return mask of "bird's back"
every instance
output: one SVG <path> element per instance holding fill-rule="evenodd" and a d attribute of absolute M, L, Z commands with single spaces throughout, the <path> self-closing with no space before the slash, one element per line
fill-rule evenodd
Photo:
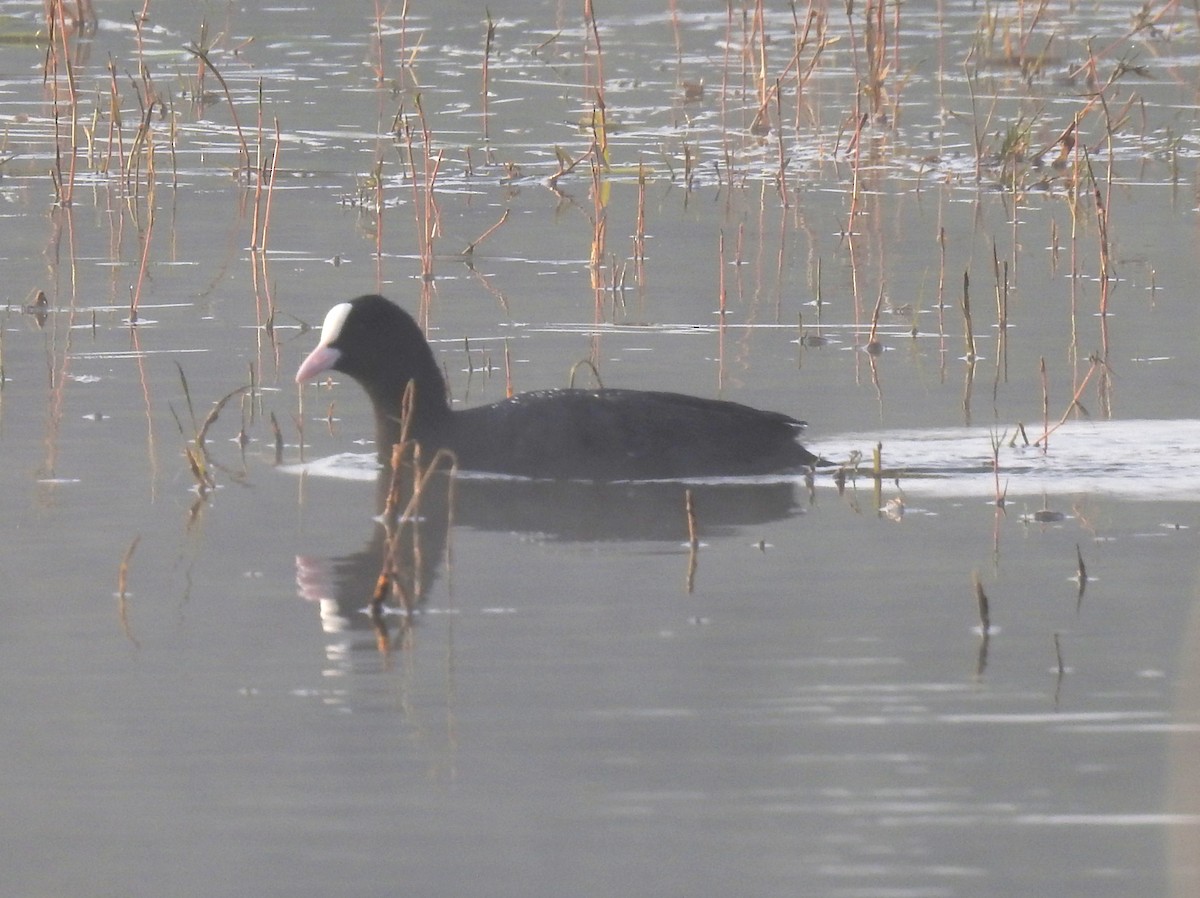
<path fill-rule="evenodd" d="M 535 391 L 495 404 L 455 412 L 452 431 L 444 442 L 456 451 L 463 469 L 492 471 L 534 477 L 592 480 L 650 479 L 761 474 L 795 470 L 819 460 L 796 441 L 805 423 L 788 416 L 735 403 L 666 392 L 607 389 Z"/>

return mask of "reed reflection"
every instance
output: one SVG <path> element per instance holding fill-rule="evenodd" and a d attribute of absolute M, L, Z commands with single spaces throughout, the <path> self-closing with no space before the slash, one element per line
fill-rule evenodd
<path fill-rule="evenodd" d="M 367 645 L 346 633 L 374 634 L 373 647 L 385 656 L 405 646 L 421 616 L 436 610 L 430 599 L 439 574 L 453 565 L 453 531 L 460 528 L 534 535 L 543 542 L 660 543 L 687 552 L 687 583 L 693 578 L 703 548 L 688 531 L 691 527 L 701 536 L 715 537 L 736 529 L 801 515 L 804 508 L 794 482 L 592 482 L 536 480 L 461 475 L 447 463 L 412 464 L 411 456 L 397 468 L 382 468 L 376 482 L 376 519 L 362 549 L 340 557 L 296 556 L 297 594 L 319 605 L 323 630 L 338 635 L 338 648 L 330 654 L 348 660 L 348 654 Z"/>

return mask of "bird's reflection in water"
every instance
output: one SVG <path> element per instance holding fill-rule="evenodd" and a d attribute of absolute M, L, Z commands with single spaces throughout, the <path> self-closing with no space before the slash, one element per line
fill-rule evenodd
<path fill-rule="evenodd" d="M 659 542 L 686 547 L 689 535 L 685 498 L 690 490 L 701 536 L 713 537 L 739 527 L 767 523 L 803 513 L 804 483 L 790 480 L 766 482 L 728 481 L 703 483 L 550 481 L 453 475 L 446 466 L 415 479 L 408 470 L 396 491 L 389 469 L 382 470 L 377 481 L 376 508 L 381 510 L 363 549 L 341 557 L 297 556 L 296 572 L 299 595 L 319 605 L 323 630 L 336 638 L 328 647 L 330 659 L 343 669 L 353 666 L 354 652 L 373 648 L 386 655 L 406 644 L 420 615 L 439 611 L 427 602 L 439 569 L 447 562 L 450 531 L 453 527 L 536 535 L 545 542 Z M 419 483 L 418 497 L 413 500 L 413 482 Z M 374 641 L 363 638 L 373 632 Z"/>

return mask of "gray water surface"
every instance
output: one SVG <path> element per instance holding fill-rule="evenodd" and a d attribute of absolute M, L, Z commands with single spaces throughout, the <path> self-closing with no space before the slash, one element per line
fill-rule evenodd
<path fill-rule="evenodd" d="M 0 710 L 0 892 L 13 895 L 899 896 L 1194 896 L 1200 886 L 1200 627 L 1195 267 L 1197 20 L 1167 3 L 1075 6 L 900 9 L 889 8 L 880 104 L 872 105 L 865 10 L 814 4 L 826 42 L 815 62 L 815 30 L 796 58 L 810 76 L 799 91 L 792 59 L 808 8 L 767 10 L 763 46 L 753 11 L 600 4 L 601 58 L 581 9 L 547 2 L 493 5 L 487 112 L 481 98 L 486 12 L 471 4 L 386 9 L 379 32 L 370 3 L 237 9 L 221 3 L 150 5 L 148 22 L 101 2 L 97 32 L 67 37 L 79 97 L 72 120 L 63 64 L 47 79 L 41 4 L 0 2 L 0 250 L 5 274 L 0 403 Z M 368 402 L 351 382 L 296 387 L 292 378 L 329 304 L 378 290 L 421 317 L 460 407 L 562 383 L 586 359 L 608 386 L 680 390 L 785 411 L 810 421 L 806 443 L 843 467 L 813 479 L 598 485 L 461 477 L 450 512 L 439 480 L 422 511 L 408 603 L 390 602 L 384 640 L 366 610 L 384 559 Z M 253 168 L 278 155 L 274 181 L 247 172 L 225 89 L 183 46 L 202 43 L 232 96 Z M 184 455 L 215 402 L 240 387 L 208 429 L 203 489 Z M 588 162 L 599 86 L 605 95 L 607 166 Z M 763 62 L 781 97 L 767 104 L 771 130 L 756 128 Z M 1077 119 L 1080 150 L 1056 168 L 1060 134 Z M 51 176 L 67 178 L 72 147 L 77 161 L 70 204 L 60 202 Z M 684 491 L 693 491 L 699 545 L 689 546 Z M 435 164 L 436 229 L 428 230 L 425 186 Z M 115 71 L 121 141 L 109 137 Z M 968 274 L 973 358 L 961 306 Z"/>

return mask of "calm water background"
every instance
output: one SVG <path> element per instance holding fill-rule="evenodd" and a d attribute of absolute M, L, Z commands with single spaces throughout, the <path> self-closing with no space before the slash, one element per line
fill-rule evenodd
<path fill-rule="evenodd" d="M 1200 887 L 1200 621 L 1197 600 L 1196 154 L 1197 18 L 1181 9 L 1132 3 L 1000 7 L 993 29 L 978 8 L 905 8 L 889 36 L 879 109 L 857 90 L 867 71 L 866 20 L 829 6 L 825 46 L 797 100 L 791 10 L 767 13 L 771 132 L 756 136 L 754 64 L 742 58 L 754 11 L 607 3 L 597 10 L 603 64 L 577 5 L 494 3 L 487 117 L 480 101 L 486 22 L 482 4 L 388 9 L 379 33 L 371 3 L 239 9 L 216 3 L 154 5 L 139 30 L 123 8 L 101 3 L 97 33 L 68 39 L 79 96 L 73 141 L 63 70 L 46 81 L 40 3 L 0 2 L 0 222 L 5 282 L 0 425 L 3 882 L 9 895 L 480 895 L 1193 896 Z M 393 617 L 387 654 L 362 611 L 381 562 L 374 486 L 344 463 L 307 470 L 299 462 L 368 449 L 370 408 L 353 384 L 296 390 L 291 378 L 329 304 L 378 289 L 423 316 L 460 403 L 488 402 L 516 389 L 562 385 L 572 364 L 589 358 L 607 385 L 679 389 L 803 415 L 818 450 L 840 462 L 881 442 L 900 479 L 834 481 L 697 485 L 700 551 L 687 550 L 681 485 L 600 488 L 464 481 L 451 527 L 427 522 L 420 613 Z M 279 151 L 265 252 L 253 252 L 256 197 L 221 84 L 181 47 L 202 42 L 230 88 L 252 158 Z M 991 439 L 1042 431 L 1044 383 L 1052 422 L 1081 402 L 1048 451 L 1001 446 L 1007 509 L 996 511 Z M 215 489 L 199 497 L 183 449 L 213 402 L 254 379 L 208 431 Z M 585 160 L 551 186 L 559 161 L 587 155 L 598 86 L 604 88 L 609 169 Z M 423 182 L 439 152 L 431 282 L 422 280 Z M 70 207 L 54 202 L 56 82 L 61 150 L 78 153 Z M 1050 166 L 1075 115 L 1103 200 L 1106 243 L 1081 150 Z M 968 272 L 978 361 L 968 364 L 960 299 Z M 1000 352 L 995 272 L 1008 265 L 1006 352 Z M 981 639 L 974 575 L 990 598 L 992 634 Z M 149 96 L 153 159 L 133 138 Z M 633 260 L 639 205 L 645 210 L 646 263 Z M 599 270 L 589 268 L 599 217 L 607 223 Z M 109 142 L 114 77 L 123 142 Z M 461 251 L 510 213 L 465 264 Z M 865 352 L 877 300 L 879 354 Z M 286 444 L 277 467 L 271 413 Z"/>

